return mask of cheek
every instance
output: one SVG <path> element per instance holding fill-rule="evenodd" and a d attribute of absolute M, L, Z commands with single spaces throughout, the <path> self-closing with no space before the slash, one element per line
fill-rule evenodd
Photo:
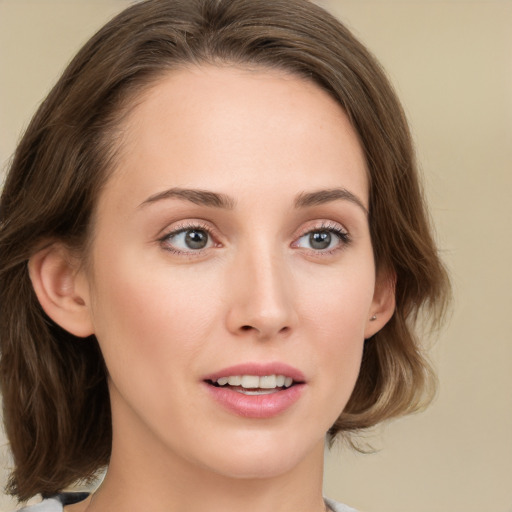
<path fill-rule="evenodd" d="M 369 264 L 360 266 L 348 266 L 341 271 L 327 275 L 317 282 L 310 281 L 307 287 L 298 294 L 301 313 L 301 317 L 316 330 L 318 339 L 331 340 L 337 339 L 341 343 L 333 344 L 337 347 L 351 344 L 353 340 L 363 339 L 369 313 L 372 303 L 375 283 L 373 266 Z"/>
<path fill-rule="evenodd" d="M 312 292 L 302 297 L 304 326 L 309 330 L 309 336 L 315 344 L 312 356 L 318 369 L 317 380 L 325 401 L 330 404 L 326 410 L 330 410 L 327 428 L 331 426 L 345 406 L 352 392 L 359 373 L 364 345 L 364 334 L 373 297 L 374 282 L 373 275 L 373 268 L 370 264 L 367 268 L 351 267 L 351 272 L 344 276 L 326 281 L 324 290 L 321 294 L 318 288 L 312 288 Z"/>
<path fill-rule="evenodd" d="M 125 364 L 139 372 L 153 372 L 158 367 L 169 368 L 171 360 L 174 364 L 187 358 L 200 347 L 206 338 L 205 333 L 209 328 L 208 319 L 212 316 L 211 312 L 212 304 L 204 301 L 194 287 L 194 282 L 187 279 L 176 279 L 168 269 L 149 265 L 133 264 L 128 258 L 104 269 L 97 268 L 95 276 L 95 300 L 93 312 L 95 330 L 110 372 L 115 371 L 112 364 L 122 369 Z"/>
<path fill-rule="evenodd" d="M 364 341 L 364 331 L 366 316 L 364 312 L 367 308 L 367 300 L 358 301 L 356 297 L 350 296 L 334 300 L 319 319 L 316 353 L 319 359 L 319 363 L 327 375 L 336 382 L 335 387 L 349 388 L 354 384 L 359 372 Z"/>

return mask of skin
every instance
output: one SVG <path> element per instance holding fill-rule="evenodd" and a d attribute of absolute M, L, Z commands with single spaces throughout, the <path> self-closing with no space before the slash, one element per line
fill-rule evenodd
<path fill-rule="evenodd" d="M 124 122 L 119 164 L 99 196 L 89 265 L 78 270 L 62 247 L 53 246 L 30 260 L 31 277 L 43 307 L 60 325 L 81 336 L 96 334 L 109 370 L 114 436 L 111 464 L 104 482 L 92 499 L 66 508 L 69 512 L 168 510 L 322 511 L 322 470 L 325 433 L 346 405 L 358 375 L 364 341 L 382 327 L 394 310 L 393 295 L 386 276 L 376 278 L 368 221 L 368 181 L 364 157 L 357 136 L 340 106 L 316 85 L 282 72 L 206 66 L 173 71 L 149 90 Z M 221 407 L 204 390 L 205 375 L 239 363 L 282 361 L 300 370 L 307 379 L 300 399 L 284 412 L 272 418 L 244 418 Z M 175 188 L 209 191 L 229 196 L 229 208 L 199 204 L 180 194 L 160 198 L 161 193 Z M 305 194 L 343 188 L 343 197 L 297 207 L 297 200 Z M 181 230 L 196 227 L 208 241 L 204 249 L 190 249 Z M 310 233 L 327 234 L 332 238 L 327 250 L 312 245 Z"/>

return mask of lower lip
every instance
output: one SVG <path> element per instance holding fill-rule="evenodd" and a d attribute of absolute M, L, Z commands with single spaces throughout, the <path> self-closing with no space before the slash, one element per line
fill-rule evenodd
<path fill-rule="evenodd" d="M 273 393 L 258 395 L 246 395 L 230 389 L 222 387 L 218 387 L 205 383 L 209 392 L 218 403 L 231 412 L 239 416 L 250 418 L 272 418 L 284 412 L 298 401 L 306 384 L 296 384 L 288 388 Z"/>

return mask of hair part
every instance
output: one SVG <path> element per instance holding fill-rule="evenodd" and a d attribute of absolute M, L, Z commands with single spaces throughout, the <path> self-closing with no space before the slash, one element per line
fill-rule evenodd
<path fill-rule="evenodd" d="M 148 88 L 172 70 L 189 65 L 208 64 L 280 69 L 312 81 L 330 93 L 344 109 L 358 134 L 366 158 L 370 183 L 369 222 L 377 269 L 388 269 L 396 278 L 396 312 L 387 326 L 366 342 L 360 374 L 349 403 L 329 432 L 329 438 L 373 426 L 378 422 L 416 410 L 429 395 L 433 376 L 414 331 L 419 314 L 423 309 L 435 326 L 440 323 L 449 293 L 448 278 L 436 250 L 418 178 L 412 142 L 405 115 L 388 80 L 373 56 L 338 20 L 308 0 L 146 0 L 129 7 L 101 29 L 77 54 L 35 115 L 17 149 L 4 188 L 0 205 L 0 383 L 4 399 L 4 420 L 15 463 L 7 490 L 22 501 L 36 494 L 52 495 L 80 479 L 88 479 L 109 462 L 112 434 L 106 369 L 95 337 L 79 339 L 60 328 L 45 315 L 33 291 L 27 269 L 27 260 L 44 245 L 57 240 L 85 254 L 92 238 L 95 206 L 102 188 L 116 164 L 117 153 L 122 144 L 121 122 Z"/>

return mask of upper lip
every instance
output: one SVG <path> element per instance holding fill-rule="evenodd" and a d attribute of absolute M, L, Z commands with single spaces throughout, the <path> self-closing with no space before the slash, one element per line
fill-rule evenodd
<path fill-rule="evenodd" d="M 257 376 L 282 375 L 292 378 L 294 382 L 303 382 L 306 380 L 304 375 L 301 371 L 294 367 L 282 362 L 259 363 L 253 362 L 255 363 L 243 363 L 224 368 L 207 375 L 204 378 L 205 381 L 215 381 L 223 377 L 247 375 Z"/>

